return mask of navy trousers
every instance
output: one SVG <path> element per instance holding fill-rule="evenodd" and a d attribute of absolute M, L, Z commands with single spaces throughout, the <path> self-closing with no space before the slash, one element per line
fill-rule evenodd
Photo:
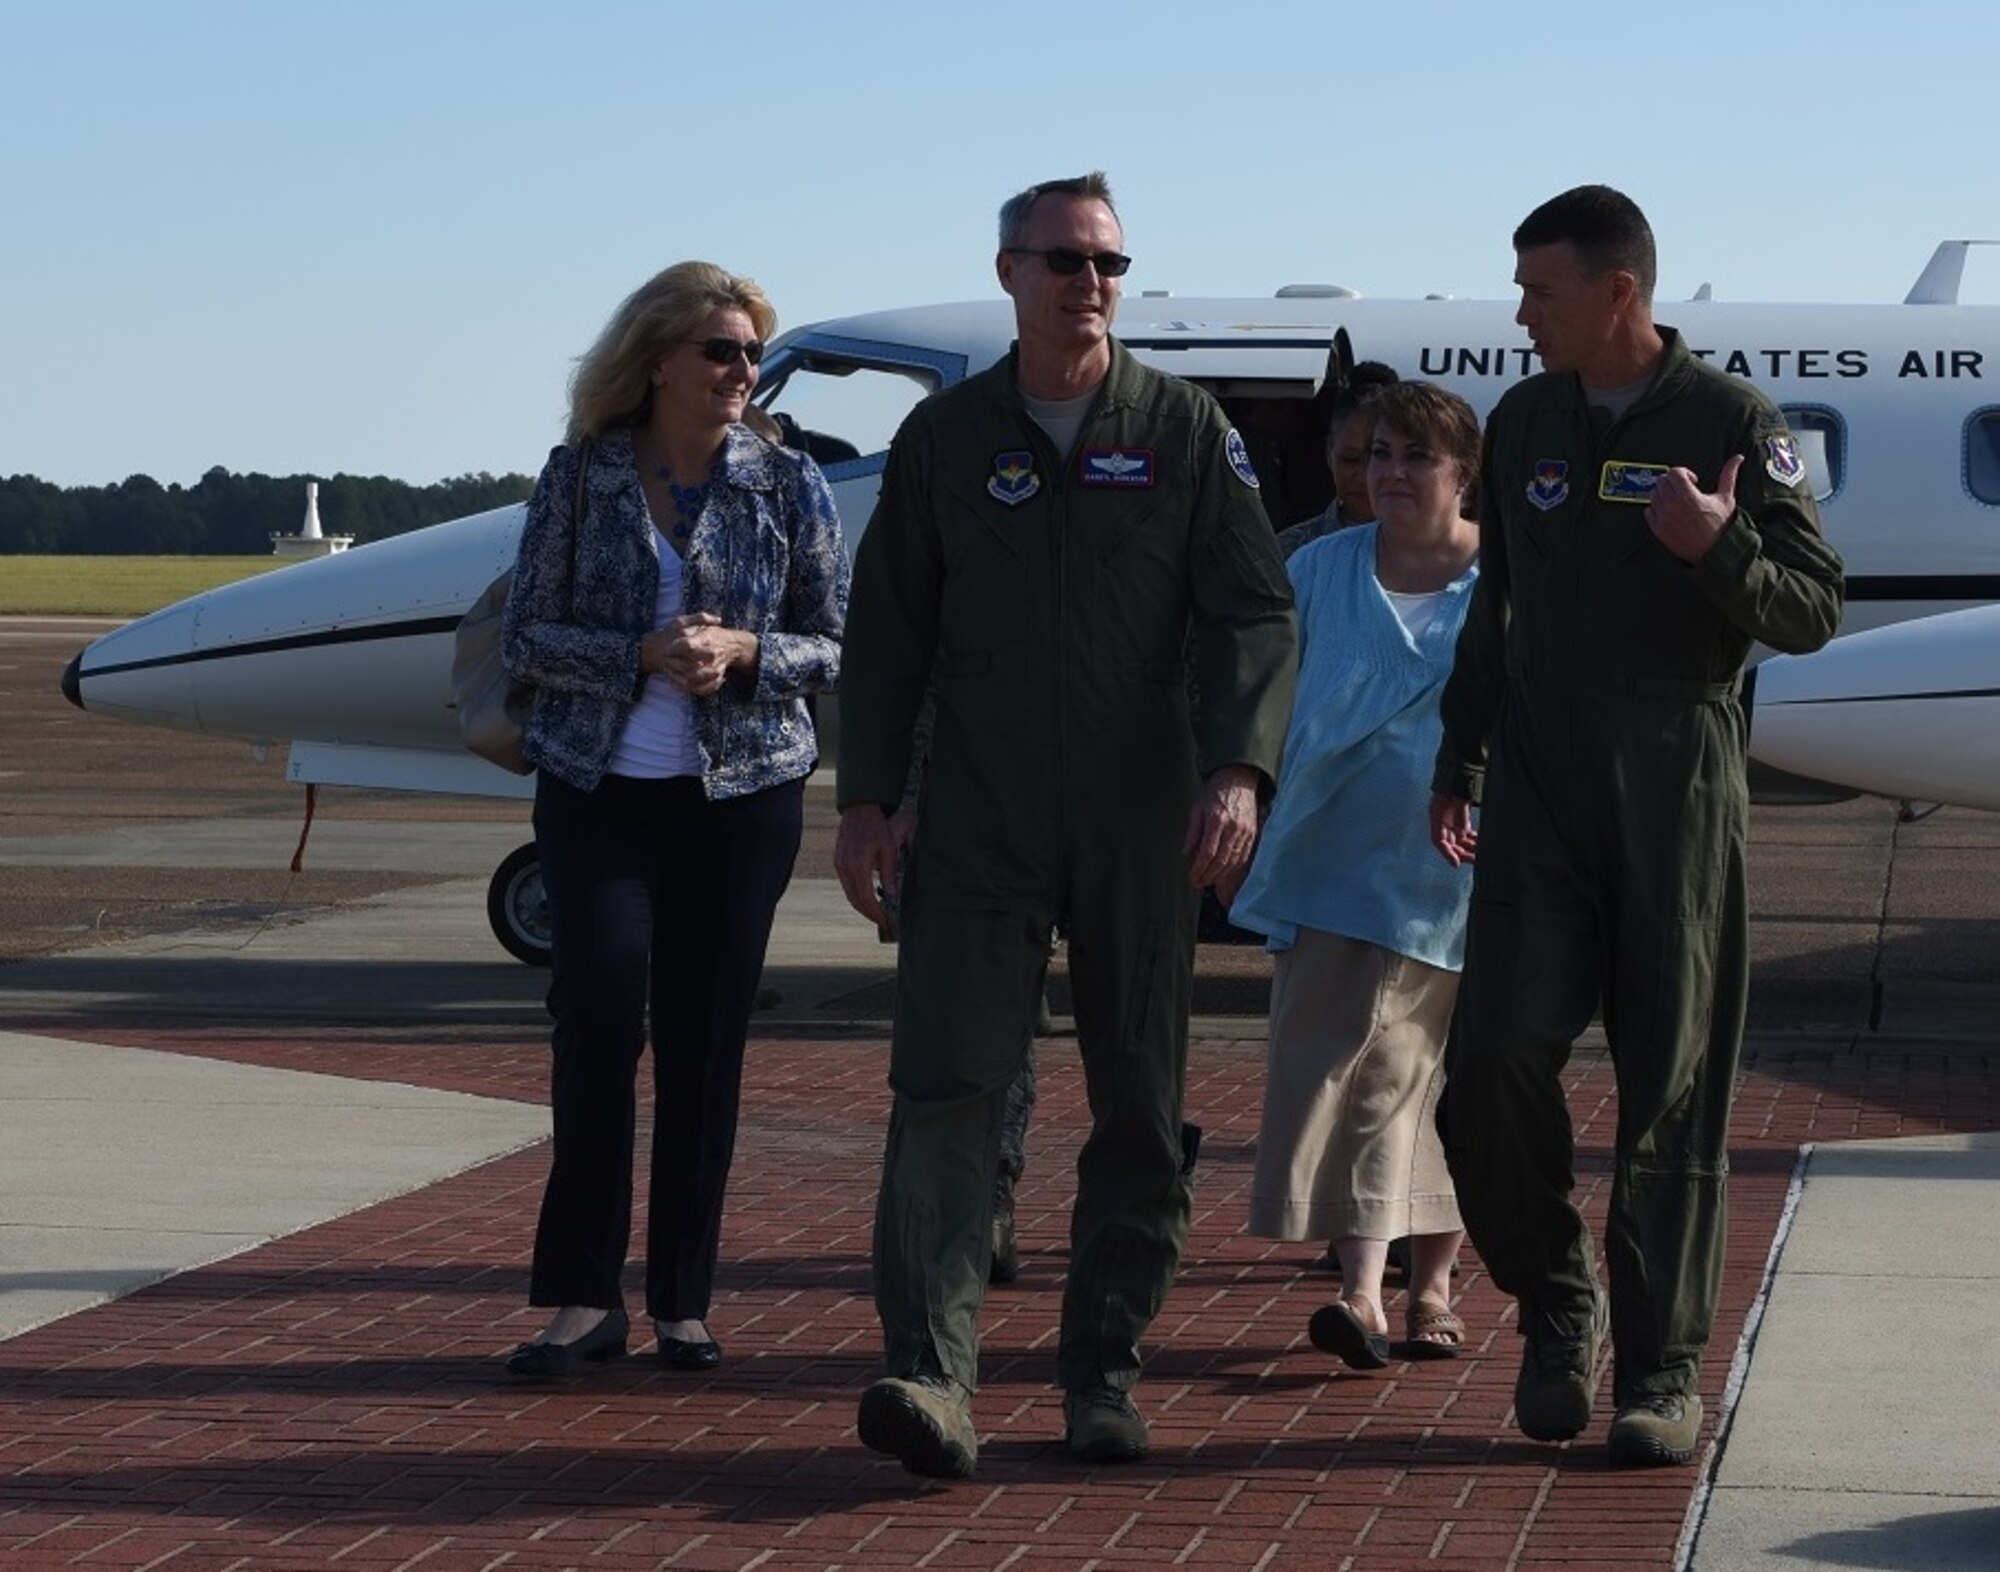
<path fill-rule="evenodd" d="M 535 1306 L 618 1306 L 631 1226 L 637 1073 L 650 1012 L 655 1096 L 647 1230 L 647 1314 L 658 1320 L 702 1319 L 709 1311 L 728 1171 L 733 1157 L 745 1039 L 775 911 L 793 870 L 802 832 L 803 779 L 739 798 L 708 801 L 697 779 L 642 780 L 611 776 L 587 794 L 544 773 L 538 778 L 534 824 L 552 922 L 553 1157 L 536 1233 L 530 1299 Z"/>

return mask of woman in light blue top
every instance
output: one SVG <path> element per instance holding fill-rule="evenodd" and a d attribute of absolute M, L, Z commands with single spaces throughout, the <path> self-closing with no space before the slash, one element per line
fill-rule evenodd
<path fill-rule="evenodd" d="M 1475 578 L 1478 531 L 1465 506 L 1478 463 L 1478 419 L 1462 399 L 1428 383 L 1397 383 L 1373 402 L 1368 488 L 1378 521 L 1317 539 L 1289 559 L 1301 627 L 1301 671 L 1279 781 L 1255 859 L 1229 910 L 1234 923 L 1267 935 L 1275 957 L 1267 1082 L 1250 1202 L 1250 1231 L 1282 1239 L 1331 1238 L 1342 1267 L 1344 1296 L 1313 1316 L 1312 1341 L 1356 1368 L 1381 1368 L 1391 1353 L 1381 1288 L 1389 1240 L 1408 1233 L 1414 1243 L 1405 1331 L 1410 1357 L 1451 1356 L 1464 1331 L 1450 1307 L 1450 1274 L 1463 1234 L 1433 1116 L 1442 1084 L 1443 1045 L 1457 988 L 1470 879 L 1432 851 L 1425 810 L 1440 731 L 1438 703 Z"/>

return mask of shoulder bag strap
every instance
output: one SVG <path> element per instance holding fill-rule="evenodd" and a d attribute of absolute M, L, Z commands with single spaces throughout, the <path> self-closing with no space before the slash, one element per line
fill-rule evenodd
<path fill-rule="evenodd" d="M 586 436 L 579 445 L 578 470 L 572 508 L 570 551 L 570 598 L 573 613 L 576 602 L 576 575 L 579 541 L 587 511 L 587 479 L 594 443 L 592 438 Z"/>

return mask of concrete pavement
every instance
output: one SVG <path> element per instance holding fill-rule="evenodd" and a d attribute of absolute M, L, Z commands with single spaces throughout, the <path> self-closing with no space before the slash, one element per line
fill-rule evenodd
<path fill-rule="evenodd" d="M 1878 805 L 1754 815 L 1752 1032 L 1733 1130 L 1732 1222 L 1722 1319 L 1703 1394 L 1726 1423 L 1703 1468 L 1615 1474 L 1602 1465 L 1604 1413 L 1567 1448 L 1524 1444 L 1507 1423 L 1516 1346 L 1510 1306 L 1470 1260 L 1460 1298 L 1473 1335 L 1461 1360 L 1352 1378 L 1312 1354 L 1302 1326 L 1330 1290 L 1305 1249 L 1246 1239 L 1240 1228 L 1262 1076 L 1255 957 L 1203 952 L 1189 1103 L 1207 1128 L 1193 1235 L 1139 1394 L 1158 1455 L 1140 1470 L 1080 1472 L 1062 1456 L 1049 1368 L 1073 1158 L 1087 1119 L 1069 1045 L 1050 1043 L 1023 1208 L 1023 1285 L 988 1300 L 979 1484 L 928 1491 L 856 1445 L 851 1402 L 877 1358 L 865 1263 L 885 1108 L 883 1029 L 893 957 L 823 879 L 801 879 L 785 903 L 767 977 L 782 997 L 756 1024 L 717 1309 L 729 1361 L 692 1382 L 636 1360 L 571 1388 L 527 1393 L 497 1380 L 494 1357 L 532 1328 L 523 1269 L 541 1173 L 546 1029 L 541 976 L 506 960 L 485 927 L 484 878 L 525 829 L 460 805 L 323 796 L 303 876 L 286 880 L 299 794 L 235 745 L 107 726 L 53 697 L 60 647 L 0 638 L 0 921 L 35 935 L 0 977 L 0 1319 L 34 1328 L 0 1340 L 0 1563 L 387 1567 L 872 1565 L 1403 1568 L 1987 1569 L 2000 1566 L 1992 1299 L 2000 1110 L 2000 816 L 1948 813 L 1904 827 Z M 1568 1076 L 1585 1217 L 1602 1222 L 1616 1104 L 1604 1055 L 1584 1051 Z M 825 798 L 812 794 L 818 828 L 801 870 L 825 870 Z M 119 897 L 142 918 L 114 945 Z"/>
<path fill-rule="evenodd" d="M 2000 1567 L 2000 1202 L 2000 1134 L 1965 1134 L 1817 1145 L 1802 1154 L 1794 1209 L 1776 1246 L 1767 1300 L 1742 1353 L 1742 1380 L 1722 1445 L 1691 1519 L 1691 1566 L 1701 1572 L 1801 1572 L 1808 1568 L 1880 1568 L 1911 1572 L 1963 1572 Z"/>
<path fill-rule="evenodd" d="M 0 1030 L 0 1338 L 10 1337 L 145 1285 L 429 1184 L 545 1137 L 547 1111 L 529 1104 L 339 1076 L 308 1074 Z"/>
<path fill-rule="evenodd" d="M 1992 1568 L 2000 1541 L 2000 1338 L 1991 1309 L 2000 1286 L 2000 1135 L 1968 1134 L 1812 1145 L 1798 1166 L 1760 1307 L 1749 1315 L 1737 1372 L 1683 1532 L 1679 1563 L 1702 1572 L 1797 1572 L 1811 1567 Z M 547 1115 L 533 1103 L 266 1068 L 16 1032 L 0 1032 L 0 1334 L 12 1335 L 144 1284 L 430 1183 L 538 1139 Z M 52 1009 L 72 975 L 85 988 L 68 1002 L 108 1006 L 100 985 L 120 967 L 215 961 L 250 995 L 303 961 L 368 967 L 420 955 L 458 963 L 490 946 L 475 880 L 453 880 L 253 927 L 152 937 L 42 960 L 1 974 L 0 1015 Z M 801 880 L 786 899 L 770 958 L 787 994 L 784 1018 L 827 1026 L 843 996 L 886 978 L 891 952 L 846 912 L 831 881 Z M 501 968 L 491 1008 L 519 1011 L 534 974 Z"/>

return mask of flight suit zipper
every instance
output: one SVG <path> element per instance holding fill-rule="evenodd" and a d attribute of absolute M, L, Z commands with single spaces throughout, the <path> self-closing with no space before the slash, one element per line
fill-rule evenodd
<path fill-rule="evenodd" d="M 1058 668 L 1051 674 L 1057 708 L 1055 732 L 1058 845 L 1068 847 L 1069 772 L 1068 751 L 1070 720 L 1069 694 L 1064 669 L 1066 665 L 1068 493 L 1065 485 L 1066 457 L 1055 453 L 1053 439 L 1024 407 L 1020 414 L 1032 448 L 1042 459 L 1048 478 L 1050 501 L 1049 545 L 1053 578 L 1052 648 Z M 1080 427 L 1077 440 L 1080 446 L 1084 427 Z"/>

